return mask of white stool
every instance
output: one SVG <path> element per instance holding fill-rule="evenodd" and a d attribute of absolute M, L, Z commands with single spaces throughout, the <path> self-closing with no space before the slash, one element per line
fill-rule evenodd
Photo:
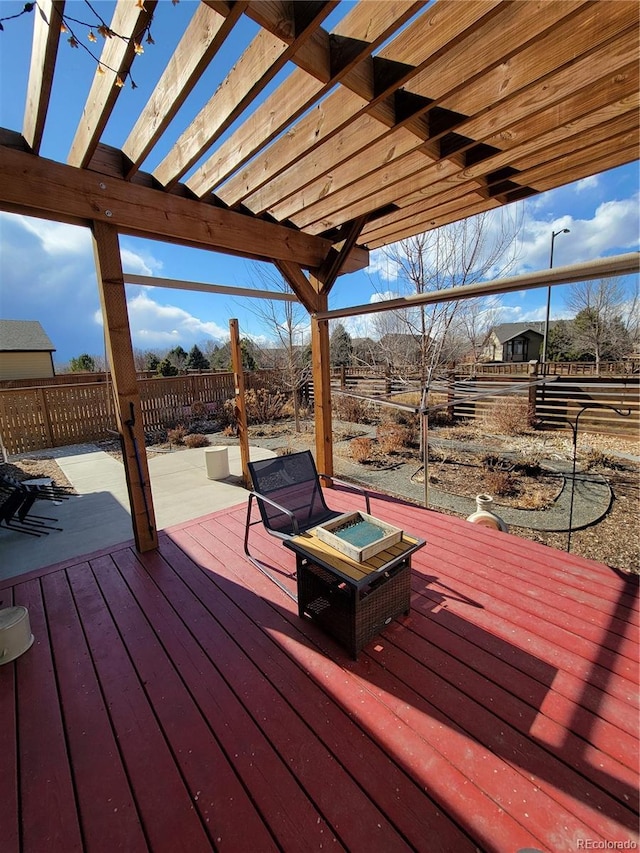
<path fill-rule="evenodd" d="M 212 447 L 204 450 L 207 476 L 209 479 L 220 480 L 229 477 L 230 473 L 229 468 L 228 449 L 225 445 L 220 447 Z"/>

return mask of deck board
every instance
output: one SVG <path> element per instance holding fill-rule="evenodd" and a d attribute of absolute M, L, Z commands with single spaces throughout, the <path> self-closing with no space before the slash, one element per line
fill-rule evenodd
<path fill-rule="evenodd" d="M 372 513 L 428 541 L 413 558 L 411 615 L 394 623 L 362 651 L 357 662 L 308 619 L 299 619 L 295 599 L 295 556 L 257 526 L 251 529 L 251 550 L 271 567 L 281 587 L 257 570 L 243 555 L 244 504 L 163 531 L 158 551 L 138 555 L 131 542 L 0 585 L 2 607 L 16 602 L 28 606 L 36 644 L 17 662 L 0 667 L 0 749 L 9 772 L 0 774 L 0 816 L 7 853 L 53 851 L 299 850 L 400 851 L 576 851 L 579 841 L 638 842 L 638 581 L 581 558 L 379 496 Z M 328 503 L 344 511 L 358 508 L 361 499 L 344 490 L 331 490 Z"/>

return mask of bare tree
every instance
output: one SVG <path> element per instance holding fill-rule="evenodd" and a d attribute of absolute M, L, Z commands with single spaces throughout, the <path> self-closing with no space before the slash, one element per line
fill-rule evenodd
<path fill-rule="evenodd" d="M 280 350 L 278 355 L 283 385 L 292 395 L 296 433 L 300 431 L 299 395 L 301 389 L 309 378 L 311 369 L 307 354 L 306 340 L 309 321 L 306 309 L 297 301 L 289 301 L 262 299 L 249 300 L 250 306 L 245 300 L 242 305 L 249 308 L 270 330 L 273 334 L 274 341 Z M 256 263 L 251 270 L 260 281 L 263 289 L 272 290 L 276 292 L 289 292 L 289 286 L 276 271 Z"/>
<path fill-rule="evenodd" d="M 611 278 L 583 282 L 571 285 L 567 299 L 567 305 L 575 314 L 572 326 L 573 349 L 578 353 L 593 357 L 598 367 L 602 360 L 617 360 L 631 351 L 633 340 L 637 334 L 638 321 L 637 292 L 629 303 L 623 280 L 619 278 Z"/>
<path fill-rule="evenodd" d="M 521 206 L 486 213 L 399 242 L 386 250 L 386 254 L 399 272 L 398 283 L 407 292 L 414 294 L 435 293 L 452 287 L 473 284 L 491 278 L 501 277 L 513 269 L 518 256 L 518 236 L 522 228 L 523 210 Z M 474 327 L 479 324 L 471 319 L 482 312 L 484 303 L 475 299 L 465 310 L 463 300 L 428 304 L 398 312 L 406 332 L 414 337 L 420 352 L 419 367 L 423 384 L 436 368 L 446 360 L 447 340 L 461 315 L 466 314 L 465 324 L 475 337 Z"/>
<path fill-rule="evenodd" d="M 457 346 L 450 344 L 446 349 L 455 356 L 452 360 L 457 360 L 470 357 L 475 365 L 480 359 L 485 340 L 493 327 L 498 324 L 502 310 L 500 299 L 495 296 L 466 299 L 459 304 L 455 326 L 452 330 L 455 337 Z"/>

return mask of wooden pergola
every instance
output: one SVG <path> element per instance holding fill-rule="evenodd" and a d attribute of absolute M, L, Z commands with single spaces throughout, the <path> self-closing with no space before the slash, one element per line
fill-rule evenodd
<path fill-rule="evenodd" d="M 172 4 L 118 0 L 110 28 L 126 38 L 105 38 L 101 72 L 96 74 L 65 164 L 40 157 L 45 122 L 62 120 L 48 113 L 65 4 L 62 0 L 40 0 L 35 14 L 32 56 L 23 128 L 0 130 L 0 210 L 91 227 L 118 421 L 123 440 L 136 545 L 143 552 L 157 543 L 119 245 L 121 233 L 272 262 L 311 315 L 317 464 L 332 474 L 327 299 L 339 276 L 368 266 L 368 251 L 635 160 L 638 152 L 638 4 L 633 0 L 556 0 L 520 2 L 509 0 L 379 0 L 351 3 L 278 0 L 205 0 L 191 3 L 193 15 L 140 115 L 132 114 L 130 132 L 120 150 L 103 144 L 103 132 L 119 98 L 126 97 L 116 78 L 126 81 L 137 55 L 135 42 L 153 17 L 172 15 Z M 243 16 L 258 24 L 258 31 L 206 103 L 151 173 L 144 163 L 180 115 L 180 109 L 227 42 L 234 39 Z M 289 74 L 267 94 L 267 87 L 287 70 Z"/>

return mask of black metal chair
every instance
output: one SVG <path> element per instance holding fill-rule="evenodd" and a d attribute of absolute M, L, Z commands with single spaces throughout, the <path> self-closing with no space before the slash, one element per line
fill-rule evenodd
<path fill-rule="evenodd" d="M 251 562 L 273 580 L 278 582 L 249 551 L 249 534 L 251 526 L 262 523 L 268 533 L 283 540 L 292 537 L 343 514 L 343 512 L 330 509 L 326 503 L 320 481 L 321 477 L 360 493 L 365 499 L 366 513 L 370 514 L 370 497 L 364 489 L 325 474 L 319 474 L 310 450 L 248 463 L 253 489 L 250 493 L 248 502 L 243 550 Z M 257 503 L 260 511 L 260 520 L 250 521 L 254 499 Z"/>

